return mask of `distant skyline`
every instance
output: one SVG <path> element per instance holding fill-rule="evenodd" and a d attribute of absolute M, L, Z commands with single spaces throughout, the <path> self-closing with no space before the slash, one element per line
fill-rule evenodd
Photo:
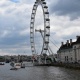
<path fill-rule="evenodd" d="M 23 54 L 30 55 L 32 54 L 30 44 L 30 24 L 31 14 L 33 6 L 33 5 L 36 0 L 0 0 L 0 55 L 11 55 L 16 54 L 18 55 Z M 56 53 L 56 52 L 60 46 L 62 41 L 65 43 L 66 43 L 66 40 L 73 39 L 75 42 L 77 34 L 78 35 L 80 35 L 80 1 L 78 0 L 45 0 L 47 3 L 49 9 L 50 17 L 50 34 L 51 32 L 50 40 L 53 41 L 54 45 L 55 43 L 56 45 L 55 47 L 50 41 L 50 45 L 53 52 Z M 42 27 L 43 25 L 43 13 L 41 7 L 38 7 L 36 17 L 35 26 Z M 39 45 L 41 44 L 35 44 L 38 46 L 37 48 L 41 47 Z M 57 45 L 58 47 L 58 48 L 56 47 Z"/>

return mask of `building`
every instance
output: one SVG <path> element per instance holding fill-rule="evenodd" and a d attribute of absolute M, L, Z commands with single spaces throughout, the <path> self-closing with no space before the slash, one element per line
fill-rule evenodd
<path fill-rule="evenodd" d="M 4 56 L 0 56 L 0 62 L 4 62 L 5 61 L 5 57 Z"/>
<path fill-rule="evenodd" d="M 8 63 L 11 61 L 11 57 L 8 55 L 3 56 L 5 57 L 5 62 Z"/>
<path fill-rule="evenodd" d="M 58 51 L 57 52 L 58 61 L 60 62 L 67 63 L 76 63 L 74 62 L 79 63 L 80 63 L 80 36 L 77 36 L 77 38 L 75 42 L 74 41 L 73 43 L 71 38 L 70 41 L 68 39 L 65 45 L 63 42 L 62 43 Z"/>

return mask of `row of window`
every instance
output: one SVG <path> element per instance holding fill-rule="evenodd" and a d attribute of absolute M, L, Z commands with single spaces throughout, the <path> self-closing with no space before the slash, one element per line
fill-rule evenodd
<path fill-rule="evenodd" d="M 69 59 L 69 57 L 67 56 L 65 56 L 65 61 L 68 61 Z M 72 62 L 72 57 L 70 58 L 71 60 Z"/>

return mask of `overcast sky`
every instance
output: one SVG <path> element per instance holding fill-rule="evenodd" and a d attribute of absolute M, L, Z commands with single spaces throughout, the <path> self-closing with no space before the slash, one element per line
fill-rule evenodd
<path fill-rule="evenodd" d="M 5 55 L 9 54 L 10 55 L 17 54 L 22 54 L 31 55 L 30 40 L 29 35 L 30 37 L 30 25 L 31 13 L 33 6 L 33 5 L 36 0 L 0 0 L 0 55 Z M 53 45 L 50 41 L 50 45 L 51 49 L 52 49 L 53 53 L 57 53 L 56 52 L 60 46 L 62 41 L 65 43 L 66 43 L 66 40 L 73 39 L 75 42 L 77 34 L 78 35 L 80 35 L 80 0 L 46 0 L 48 7 L 50 15 L 50 29 L 51 37 L 50 35 L 50 40 L 51 41 L 56 45 Z M 44 27 L 43 24 L 43 13 L 41 7 L 38 7 L 36 17 L 35 25 L 39 27 Z M 41 44 L 41 41 L 39 41 L 38 44 L 36 43 L 37 48 L 41 47 L 39 43 L 40 42 Z M 36 38 L 35 40 L 37 40 Z"/>

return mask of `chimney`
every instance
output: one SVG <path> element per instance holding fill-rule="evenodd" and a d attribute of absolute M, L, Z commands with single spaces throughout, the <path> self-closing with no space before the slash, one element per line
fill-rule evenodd
<path fill-rule="evenodd" d="M 61 46 L 63 46 L 63 44 L 65 43 L 61 42 Z"/>
<path fill-rule="evenodd" d="M 72 43 L 72 39 L 70 39 L 70 46 Z"/>
<path fill-rule="evenodd" d="M 67 47 L 69 43 L 69 40 L 67 40 Z"/>
<path fill-rule="evenodd" d="M 80 36 L 76 36 L 77 40 Z"/>

